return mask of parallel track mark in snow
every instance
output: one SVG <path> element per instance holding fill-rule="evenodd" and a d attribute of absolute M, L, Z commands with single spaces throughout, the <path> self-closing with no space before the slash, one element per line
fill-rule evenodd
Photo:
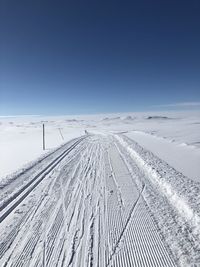
<path fill-rule="evenodd" d="M 126 231 L 128 227 L 130 222 L 133 215 L 134 210 L 141 196 L 144 189 L 144 185 L 142 189 L 142 190 L 139 195 L 137 200 L 136 201 L 133 205 L 131 209 L 126 222 L 122 230 L 122 231 L 119 236 L 118 240 L 117 240 L 113 249 L 113 251 L 111 255 L 108 263 L 107 265 L 108 267 L 113 257 L 116 253 L 116 251 Z"/>
<path fill-rule="evenodd" d="M 113 240 L 112 246 L 109 257 L 105 263 L 106 266 L 112 266 L 117 267 L 126 266 L 130 267 L 134 266 L 136 267 L 140 266 L 153 267 L 157 266 L 174 267 L 176 265 L 167 250 L 159 235 L 158 230 L 152 219 L 148 210 L 145 205 L 145 202 L 142 194 L 145 188 L 144 183 L 140 193 L 138 190 L 136 184 L 131 182 L 132 178 L 128 166 L 121 155 L 120 151 L 111 147 L 110 150 L 110 161 L 112 165 L 109 172 L 107 174 L 109 183 L 107 183 L 108 189 L 112 180 L 112 176 L 115 175 L 113 180 L 116 185 L 115 194 L 116 196 L 119 189 L 120 193 L 120 199 L 123 199 L 124 206 L 123 209 L 119 203 L 119 198 L 108 197 L 107 206 L 108 204 L 108 223 L 112 218 L 112 223 L 109 224 L 110 228 L 110 233 L 112 233 L 116 224 L 119 231 L 118 231 Z M 115 215 L 120 212 L 121 216 L 113 216 L 110 212 L 113 206 L 115 213 Z M 119 227 L 120 217 L 122 218 L 122 227 Z M 128 181 L 129 187 L 125 186 Z M 131 187 L 133 188 L 133 192 L 131 194 Z M 130 205 L 131 201 L 133 203 L 131 208 Z M 138 199 L 133 199 L 135 195 Z M 137 196 L 137 190 L 140 195 Z M 108 175 L 110 171 L 112 175 Z"/>
<path fill-rule="evenodd" d="M 112 139 L 92 136 L 69 155 L 70 161 L 66 160 L 51 174 L 51 179 L 45 179 L 34 191 L 33 197 L 25 199 L 23 203 L 27 205 L 23 210 L 27 213 L 31 204 L 35 205 L 32 214 L 22 227 L 20 225 L 15 241 L 10 248 L 5 243 L 2 247 L 2 256 L 0 262 L 9 267 L 25 267 L 29 266 L 40 267 L 47 267 L 78 266 L 82 267 L 95 266 L 102 267 L 107 266 L 120 267 L 124 266 L 129 267 L 149 267 L 164 266 L 170 267 L 174 266 L 162 241 L 143 198 L 145 186 L 137 188 L 127 164 L 120 152 L 112 141 Z M 5 242 L 7 236 L 12 235 L 12 230 L 17 230 L 16 225 L 11 223 L 15 220 L 15 216 L 10 216 L 10 230 L 6 235 L 6 220 L 3 224 Z M 17 216 L 18 221 L 23 220 L 23 213 Z M 62 154 L 58 160 L 62 160 L 66 154 Z M 35 186 L 35 180 L 27 190 Z M 26 193 L 26 189 L 18 198 L 19 199 Z M 47 169 L 40 176 L 46 175 Z M 40 198 L 35 200 L 42 191 Z M 73 149 L 73 145 L 66 152 Z M 56 161 L 49 168 L 53 167 Z M 139 175 L 136 171 L 135 176 Z"/>
<path fill-rule="evenodd" d="M 87 137 L 82 137 L 84 138 L 81 138 L 77 141 L 71 146 L 63 152 L 47 166 L 29 182 L 22 188 L 12 196 L 1 206 L 0 215 L 0 223 L 4 221 L 10 214 L 33 190 L 37 185 L 41 183 L 44 178 L 66 157 L 69 153 L 70 152 L 84 139 Z"/>

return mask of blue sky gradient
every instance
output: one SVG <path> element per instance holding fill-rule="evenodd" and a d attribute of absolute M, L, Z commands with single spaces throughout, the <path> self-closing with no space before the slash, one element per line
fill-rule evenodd
<path fill-rule="evenodd" d="M 9 0 L 0 2 L 0 115 L 31 114 L 43 114 L 48 115 L 141 111 L 147 110 L 176 103 L 192 103 L 200 100 L 200 2 L 196 0 L 188 1 L 151 1 L 147 0 L 133 1 L 95 1 L 83 1 L 69 0 L 65 1 L 39 0 L 30 1 L 24 0 L 17 1 Z"/>

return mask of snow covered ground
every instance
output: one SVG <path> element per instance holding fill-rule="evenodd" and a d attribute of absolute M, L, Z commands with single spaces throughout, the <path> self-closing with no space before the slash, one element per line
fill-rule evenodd
<path fill-rule="evenodd" d="M 151 151 L 170 165 L 188 177 L 196 181 L 200 182 L 200 112 L 196 111 L 194 112 L 177 112 L 147 113 L 119 114 L 116 116 L 105 116 L 100 123 L 105 132 L 109 131 L 112 132 L 124 132 L 126 136 L 133 139 L 146 149 Z"/>
<path fill-rule="evenodd" d="M 0 266 L 102 266 L 131 266 L 200 266 L 200 145 L 200 112 L 195 112 L 144 113 L 112 114 L 93 116 L 36 117 L 0 118 L 0 175 Z M 45 123 L 47 151 L 42 152 L 42 123 Z"/>
<path fill-rule="evenodd" d="M 9 175 L 30 162 L 36 160 L 40 156 L 47 153 L 58 146 L 66 142 L 75 137 L 80 136 L 84 134 L 84 129 L 81 125 L 81 122 L 71 121 L 66 118 L 48 118 L 36 116 L 37 117 L 16 117 L 0 118 L 0 179 L 5 176 Z M 46 140 L 46 149 L 47 150 L 43 151 L 42 144 L 42 126 L 43 122 L 45 124 Z"/>
<path fill-rule="evenodd" d="M 136 141 L 147 149 L 151 151 L 188 177 L 200 181 L 200 116 L 200 112 L 194 111 L 192 112 L 164 112 L 160 113 L 156 112 L 140 113 L 114 114 L 108 114 L 89 116 L 73 116 L 51 117 L 32 116 L 22 117 L 0 117 L 0 179 L 16 171 L 31 161 L 53 149 L 65 142 L 75 137 L 83 135 L 85 130 L 96 133 L 101 132 L 122 132 L 126 131 L 127 136 Z M 46 151 L 42 151 L 42 123 L 45 123 L 46 133 Z"/>
<path fill-rule="evenodd" d="M 193 146 L 189 146 L 183 143 L 182 144 L 171 142 L 163 137 L 159 137 L 147 133 L 136 131 L 131 131 L 125 135 L 134 140 L 142 146 L 147 149 L 151 151 L 160 158 L 166 161 L 170 165 L 178 170 L 188 177 L 189 177 L 196 181 L 200 182 L 200 149 Z"/>

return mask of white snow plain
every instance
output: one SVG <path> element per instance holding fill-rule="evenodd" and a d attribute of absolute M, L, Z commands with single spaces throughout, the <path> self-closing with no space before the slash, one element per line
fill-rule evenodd
<path fill-rule="evenodd" d="M 15 266 L 59 266 L 119 266 L 197 266 L 200 261 L 200 225 L 200 168 L 200 112 L 163 112 L 161 113 L 145 113 L 111 114 L 91 116 L 77 116 L 47 117 L 36 116 L 28 117 L 15 117 L 0 118 L 0 220 L 1 224 L 0 257 L 0 266 Z M 42 123 L 45 123 L 46 151 L 42 150 Z"/>
<path fill-rule="evenodd" d="M 45 154 L 65 142 L 73 138 L 83 135 L 85 131 L 107 133 L 125 132 L 128 137 L 133 139 L 146 149 L 151 151 L 170 165 L 186 176 L 200 183 L 200 112 L 199 111 L 183 112 L 157 112 L 135 113 L 111 114 L 80 116 L 75 116 L 45 117 L 39 116 L 5 117 L 0 117 L 0 180 L 7 175 L 9 175 Z M 46 137 L 46 150 L 42 151 L 42 124 L 45 123 Z"/>
<path fill-rule="evenodd" d="M 64 118 L 57 118 L 33 117 L 27 117 L 10 117 L 0 118 L 0 179 L 14 172 L 28 164 L 32 161 L 54 149 L 60 145 L 76 137 L 80 136 L 84 134 L 84 130 L 81 126 L 81 123 L 74 121 L 69 121 Z M 45 139 L 46 147 L 45 151 L 43 150 L 42 127 L 43 122 L 45 125 Z"/>

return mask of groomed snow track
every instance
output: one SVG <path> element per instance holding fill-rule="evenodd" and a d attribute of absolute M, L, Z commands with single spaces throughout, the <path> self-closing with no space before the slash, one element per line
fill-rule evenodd
<path fill-rule="evenodd" d="M 84 138 L 81 138 L 73 143 L 72 145 L 67 148 L 59 155 L 49 163 L 38 173 L 29 181 L 22 186 L 18 191 L 13 194 L 7 199 L 4 201 L 0 207 L 0 223 L 21 203 L 32 191 L 55 167 L 65 158 L 68 153 L 78 145 L 83 139 Z"/>
<path fill-rule="evenodd" d="M 0 267 L 22 267 L 27 266 L 38 267 L 75 266 L 79 267 L 92 266 L 104 267 L 109 266 L 121 267 L 126 266 L 162 266 L 171 267 L 176 265 L 171 253 L 154 221 L 153 215 L 143 197 L 143 193 L 146 187 L 145 182 L 139 187 L 136 182 L 138 173 L 131 173 L 120 149 L 120 144 L 113 138 L 109 136 L 93 135 L 88 135 L 70 142 L 33 167 L 3 187 L 0 199 L 0 217 L 1 221 L 0 230 L 1 234 L 0 245 Z"/>

